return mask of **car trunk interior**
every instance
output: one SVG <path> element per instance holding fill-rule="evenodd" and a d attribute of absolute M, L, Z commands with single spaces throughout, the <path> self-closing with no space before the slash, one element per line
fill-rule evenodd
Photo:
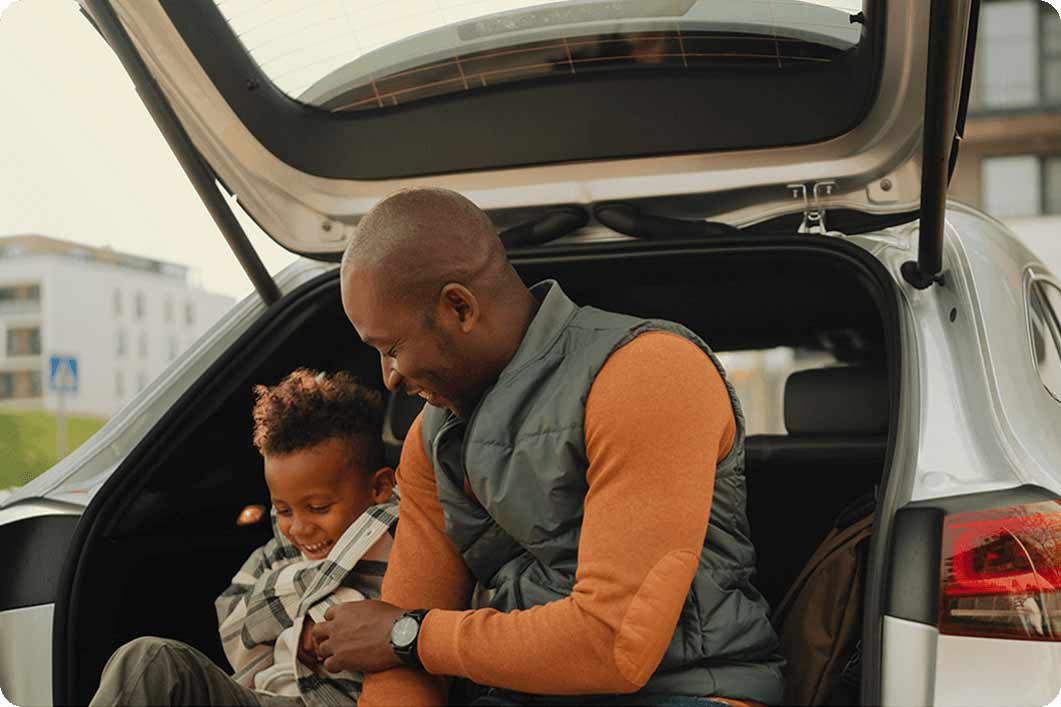
<path fill-rule="evenodd" d="M 749 514 L 760 563 L 757 585 L 774 606 L 842 511 L 853 500 L 873 490 L 885 474 L 889 435 L 898 407 L 897 318 L 891 277 L 861 248 L 839 239 L 814 236 L 752 236 L 709 241 L 633 241 L 555 245 L 513 252 L 513 259 L 526 282 L 555 277 L 575 301 L 629 314 L 677 320 L 698 333 L 718 352 L 760 350 L 781 346 L 818 350 L 828 347 L 847 373 L 804 387 L 790 406 L 789 435 L 754 435 L 746 441 Z M 336 270 L 286 296 L 175 406 L 99 492 L 84 516 L 56 609 L 56 703 L 86 703 L 93 694 L 106 659 L 121 643 L 141 635 L 171 636 L 196 646 L 224 667 L 213 602 L 250 552 L 269 537 L 268 523 L 238 528 L 236 518 L 247 504 L 268 504 L 261 459 L 251 442 L 252 386 L 275 383 L 295 367 L 349 370 L 371 385 L 381 387 L 378 354 L 360 342 L 340 308 Z M 395 454 L 418 401 L 392 400 L 384 432 Z M 841 410 L 835 399 L 857 408 L 884 404 L 881 414 L 859 426 L 857 409 Z"/>

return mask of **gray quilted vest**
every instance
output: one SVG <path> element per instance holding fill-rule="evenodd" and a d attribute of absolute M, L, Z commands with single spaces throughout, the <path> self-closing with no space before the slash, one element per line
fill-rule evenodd
<path fill-rule="evenodd" d="M 502 611 L 524 609 L 567 597 L 574 586 L 587 465 L 583 426 L 586 398 L 597 374 L 612 352 L 645 331 L 660 330 L 677 333 L 702 347 L 726 379 L 721 364 L 703 341 L 678 323 L 645 320 L 575 305 L 552 280 L 531 289 L 541 304 L 517 352 L 466 421 L 441 408 L 425 407 L 422 438 L 434 468 L 447 533 L 490 598 L 487 605 Z M 641 692 L 645 694 L 715 696 L 779 703 L 783 697 L 779 641 L 769 622 L 767 603 L 750 582 L 756 563 L 746 513 L 744 466 L 744 421 L 735 392 L 726 381 L 738 426 L 732 449 L 718 465 L 710 519 L 698 569 L 672 639 L 656 672 Z M 465 476 L 481 505 L 464 493 Z"/>

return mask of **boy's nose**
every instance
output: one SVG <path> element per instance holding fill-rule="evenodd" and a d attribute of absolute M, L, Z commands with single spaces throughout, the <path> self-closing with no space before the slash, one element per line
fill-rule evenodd
<path fill-rule="evenodd" d="M 290 533 L 297 538 L 297 537 L 301 537 L 308 528 L 308 525 L 297 517 L 292 520 L 290 527 Z"/>

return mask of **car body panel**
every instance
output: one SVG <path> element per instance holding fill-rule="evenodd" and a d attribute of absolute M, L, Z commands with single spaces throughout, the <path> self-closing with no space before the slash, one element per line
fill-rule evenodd
<path fill-rule="evenodd" d="M 881 704 L 891 706 L 909 706 L 933 704 L 935 654 L 938 635 L 937 628 L 885 615 L 883 619 L 883 640 L 882 671 L 885 676 L 895 677 L 882 681 Z"/>
<path fill-rule="evenodd" d="M 883 619 L 884 650 L 882 670 L 885 676 L 880 704 L 892 706 L 933 705 L 937 707 L 960 707 L 1010 705 L 1037 707 L 1050 703 L 1061 689 L 1061 644 L 1044 642 L 992 639 L 943 635 L 936 627 L 885 615 Z"/>
<path fill-rule="evenodd" d="M 6 699 L 20 707 L 52 705 L 52 678 L 50 668 L 52 661 L 52 648 L 51 635 L 54 604 L 47 604 L 4 611 L 0 611 L 0 686 Z"/>
<path fill-rule="evenodd" d="M 401 187 L 429 184 L 460 190 L 486 210 L 561 204 L 590 204 L 618 200 L 689 197 L 705 204 L 699 214 L 743 226 L 808 208 L 803 198 L 788 185 L 799 183 L 812 193 L 815 182 L 835 182 L 828 195 L 823 191 L 819 203 L 829 208 L 849 208 L 871 214 L 907 213 L 920 204 L 921 173 L 920 160 L 928 40 L 927 35 L 929 4 L 918 0 L 889 0 L 882 75 L 876 100 L 862 123 L 844 135 L 816 144 L 766 149 L 567 163 L 401 179 L 351 180 L 322 178 L 299 171 L 270 153 L 250 132 L 222 96 L 156 0 L 115 0 L 113 7 L 197 148 L 225 183 L 268 234 L 287 249 L 315 257 L 333 258 L 341 251 L 357 218 L 381 197 Z M 955 16 L 967 22 L 971 2 L 963 0 L 954 5 Z M 958 108 L 961 76 L 950 94 Z"/>
<path fill-rule="evenodd" d="M 910 258 L 916 236 L 916 223 L 891 230 L 904 236 L 879 247 L 875 252 L 897 280 L 902 298 L 910 365 L 904 365 L 902 425 L 912 424 L 911 436 L 918 441 L 918 450 L 905 461 L 916 463 L 906 492 L 897 500 L 901 503 L 1034 484 L 1061 494 L 1061 472 L 1056 461 L 1061 457 L 1061 406 L 1044 390 L 1029 355 L 1030 347 L 1022 283 L 1028 271 L 1047 272 L 1035 257 L 1000 223 L 964 205 L 951 202 L 949 206 L 944 251 L 944 285 L 921 290 L 906 284 L 898 269 Z"/>
<path fill-rule="evenodd" d="M 935 663 L 935 686 L 932 703 L 938 707 L 964 707 L 1005 705 L 1036 707 L 1050 704 L 1061 690 L 1061 643 L 1053 643 L 939 635 Z"/>

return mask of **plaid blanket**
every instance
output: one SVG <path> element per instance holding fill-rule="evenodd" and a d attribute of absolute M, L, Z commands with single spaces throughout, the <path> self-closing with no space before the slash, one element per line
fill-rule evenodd
<path fill-rule="evenodd" d="M 360 696 L 362 678 L 360 673 L 329 673 L 321 667 L 309 668 L 297 659 L 298 643 L 305 617 L 321 622 L 327 609 L 337 603 L 368 598 L 378 599 L 386 562 L 362 560 L 363 555 L 398 521 L 398 501 L 396 495 L 391 501 L 371 507 L 350 525 L 325 559 L 308 561 L 279 531 L 274 511 L 272 515 L 273 539 L 254 551 L 233 579 L 231 585 L 215 602 L 224 651 L 234 669 L 233 680 L 246 687 L 259 690 L 254 678 L 266 672 L 297 682 L 297 690 L 306 705 L 349 705 Z M 286 665 L 273 664 L 281 658 Z"/>

